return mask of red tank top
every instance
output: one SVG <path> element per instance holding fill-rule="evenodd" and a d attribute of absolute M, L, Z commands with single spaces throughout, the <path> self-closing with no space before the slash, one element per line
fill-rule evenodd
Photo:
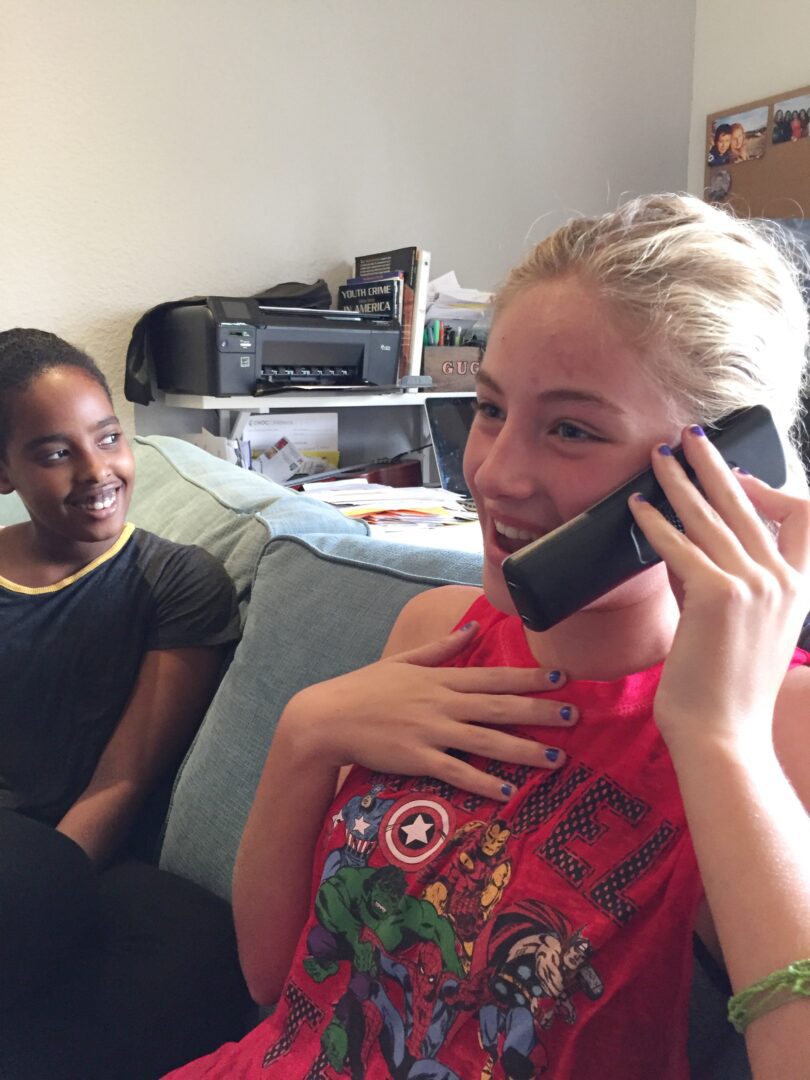
<path fill-rule="evenodd" d="M 687 1080 L 686 1034 L 695 914 L 703 891 L 671 760 L 652 719 L 652 705 L 661 670 L 661 665 L 611 682 L 575 681 L 544 696 L 577 704 L 582 716 L 574 729 L 540 729 L 537 737 L 564 748 L 568 761 L 556 772 L 470 758 L 518 789 L 508 804 L 497 804 L 427 778 L 403 778 L 355 769 L 333 803 L 316 851 L 313 907 L 275 1013 L 241 1040 L 170 1075 L 174 1077 L 388 1080 L 513 1080 L 543 1076 L 576 1080 Z M 519 618 L 497 612 L 482 596 L 459 622 L 476 619 L 481 626 L 476 641 L 455 666 L 535 666 Z"/>

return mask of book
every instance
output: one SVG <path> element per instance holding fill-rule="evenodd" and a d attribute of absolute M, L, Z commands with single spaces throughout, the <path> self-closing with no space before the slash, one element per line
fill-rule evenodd
<path fill-rule="evenodd" d="M 402 312 L 402 290 L 403 280 L 399 278 L 363 281 L 352 280 L 338 287 L 337 306 L 338 310 L 351 310 L 374 315 L 382 319 L 394 319 L 401 322 Z"/>
<path fill-rule="evenodd" d="M 429 252 L 414 246 L 366 255 L 355 256 L 355 277 L 346 283 L 359 287 L 372 281 L 380 282 L 402 276 L 401 304 L 398 317 L 401 323 L 402 331 L 398 377 L 421 374 L 423 340 L 431 256 Z"/>
<path fill-rule="evenodd" d="M 411 288 L 415 287 L 419 250 L 416 246 L 412 246 L 370 254 L 355 257 L 355 277 L 380 278 L 395 272 L 402 272 L 406 282 Z"/>
<path fill-rule="evenodd" d="M 379 281 L 404 280 L 405 276 L 403 272 L 399 271 L 393 271 L 387 274 L 359 276 L 348 278 L 345 283 L 348 285 L 357 285 L 366 284 L 373 281 L 377 282 Z"/>
<path fill-rule="evenodd" d="M 402 314 L 401 318 L 402 332 L 399 362 L 397 376 L 398 380 L 411 373 L 411 348 L 414 300 L 414 290 L 403 280 L 402 287 Z"/>
<path fill-rule="evenodd" d="M 422 357 L 424 330 L 428 296 L 428 287 L 431 258 L 431 253 L 422 249 L 418 253 L 415 275 L 413 313 L 410 326 L 409 369 L 407 374 L 418 375 L 422 373 Z"/>
<path fill-rule="evenodd" d="M 397 379 L 410 372 L 410 356 L 411 324 L 413 308 L 413 289 L 406 284 L 402 272 L 387 277 L 377 278 L 352 278 L 337 289 L 337 306 L 339 310 L 350 310 L 377 315 L 381 318 L 392 318 L 399 322 L 401 329 Z"/>

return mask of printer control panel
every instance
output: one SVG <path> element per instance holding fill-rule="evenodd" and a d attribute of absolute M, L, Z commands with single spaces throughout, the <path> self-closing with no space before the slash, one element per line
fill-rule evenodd
<path fill-rule="evenodd" d="M 235 352 L 250 352 L 255 353 L 256 343 L 256 328 L 244 323 L 221 323 L 218 328 L 219 334 L 218 347 L 219 351 L 228 353 Z"/>

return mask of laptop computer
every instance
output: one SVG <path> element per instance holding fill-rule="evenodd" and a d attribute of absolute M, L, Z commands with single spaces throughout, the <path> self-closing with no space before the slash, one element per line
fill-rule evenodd
<path fill-rule="evenodd" d="M 471 397 L 426 397 L 424 405 L 441 487 L 469 499 L 470 493 L 463 476 L 463 455 L 474 414 L 475 399 Z"/>

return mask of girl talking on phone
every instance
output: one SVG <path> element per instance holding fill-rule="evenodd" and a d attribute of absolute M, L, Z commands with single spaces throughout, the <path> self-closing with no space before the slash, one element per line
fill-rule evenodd
<path fill-rule="evenodd" d="M 807 349 L 807 316 L 794 267 L 754 228 L 693 198 L 667 195 L 634 200 L 599 218 L 574 220 L 537 246 L 508 277 L 497 297 L 465 459 L 465 475 L 478 507 L 484 543 L 483 590 L 454 585 L 421 593 L 403 609 L 378 664 L 299 692 L 281 717 L 234 867 L 234 907 L 243 970 L 256 1001 L 278 1003 L 274 1013 L 242 1040 L 174 1072 L 173 1077 L 533 1078 L 688 1078 L 686 1035 L 694 934 L 725 964 L 733 990 L 731 1017 L 744 1034 L 755 1077 L 803 1078 L 810 1055 L 810 855 L 807 654 L 795 647 L 810 603 L 810 503 L 791 433 L 797 420 Z M 515 613 L 500 565 L 507 556 L 561 525 L 649 465 L 684 525 L 680 534 L 649 503 L 630 497 L 630 512 L 662 561 L 543 633 L 526 630 Z M 781 491 L 728 468 L 705 436 L 705 426 L 754 403 L 768 406 L 782 435 L 794 480 Z M 679 443 L 700 484 L 695 488 L 671 452 Z"/>

